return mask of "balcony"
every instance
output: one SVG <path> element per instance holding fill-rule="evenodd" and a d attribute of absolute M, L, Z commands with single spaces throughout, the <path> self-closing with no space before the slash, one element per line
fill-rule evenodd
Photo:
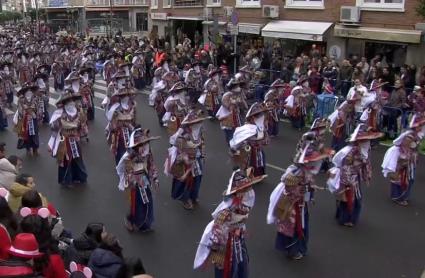
<path fill-rule="evenodd" d="M 173 7 L 202 7 L 204 5 L 204 1 L 202 0 L 174 0 Z"/>
<path fill-rule="evenodd" d="M 47 7 L 50 8 L 59 8 L 76 7 L 82 7 L 84 4 L 84 0 L 48 0 Z"/>
<path fill-rule="evenodd" d="M 116 7 L 117 6 L 147 6 L 148 4 L 148 0 L 85 0 L 85 6 L 90 7 L 103 7 L 107 6 L 108 8 L 111 4 L 110 1 L 112 1 L 112 6 Z"/>

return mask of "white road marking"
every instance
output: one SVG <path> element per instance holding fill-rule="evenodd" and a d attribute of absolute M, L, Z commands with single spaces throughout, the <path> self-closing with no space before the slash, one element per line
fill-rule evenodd
<path fill-rule="evenodd" d="M 266 166 L 273 169 L 279 171 L 284 172 L 287 170 L 284 168 L 282 168 L 278 166 L 272 164 L 266 163 Z"/>

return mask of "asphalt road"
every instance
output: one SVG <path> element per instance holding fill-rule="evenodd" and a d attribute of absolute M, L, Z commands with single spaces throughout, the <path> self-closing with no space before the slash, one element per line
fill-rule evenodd
<path fill-rule="evenodd" d="M 162 172 L 168 146 L 168 137 L 165 129 L 160 127 L 153 109 L 147 105 L 147 96 L 138 96 L 138 120 L 144 128 L 149 128 L 152 135 L 160 135 L 161 139 L 151 144 L 157 166 L 160 170 L 160 192 L 154 196 L 155 214 L 154 232 L 146 234 L 130 233 L 123 227 L 123 220 L 127 210 L 126 195 L 117 189 L 118 179 L 115 172 L 114 161 L 106 143 L 104 130 L 106 121 L 102 110 L 96 109 L 96 119 L 90 126 L 90 142 L 83 144 L 83 153 L 89 177 L 87 186 L 70 190 L 61 188 L 57 183 L 57 168 L 54 160 L 47 152 L 47 143 L 50 133 L 48 126 L 41 127 L 41 155 L 36 158 L 25 157 L 25 152 L 14 149 L 18 138 L 11 130 L 0 133 L 0 141 L 6 142 L 8 154 L 18 154 L 24 158 L 24 171 L 35 176 L 38 190 L 47 196 L 61 212 L 66 226 L 76 236 L 83 231 L 88 221 L 104 222 L 108 231 L 117 235 L 123 246 L 125 256 L 141 256 L 147 270 L 157 278 L 180 277 L 213 277 L 212 265 L 203 270 L 193 270 L 192 266 L 198 242 L 206 225 L 212 219 L 210 214 L 221 200 L 221 195 L 232 171 L 224 141 L 224 137 L 217 122 L 205 121 L 207 157 L 201 191 L 201 206 L 193 211 L 185 211 L 180 203 L 170 199 L 171 179 L 164 176 Z M 425 267 L 425 197 L 425 190 L 423 186 L 425 179 L 425 158 L 420 158 L 416 181 L 410 206 L 406 208 L 395 205 L 389 199 L 389 184 L 381 175 L 380 166 L 386 147 L 374 149 L 371 156 L 374 169 L 373 181 L 370 187 L 364 189 L 363 209 L 359 224 L 354 228 L 339 227 L 334 220 L 335 200 L 329 192 L 317 192 L 316 203 L 311 209 L 309 254 L 301 261 L 291 261 L 274 249 L 275 226 L 265 224 L 269 195 L 279 181 L 282 171 L 278 168 L 285 168 L 290 164 L 300 132 L 292 130 L 287 123 L 281 123 L 280 135 L 266 148 L 266 160 L 271 166 L 267 168 L 268 178 L 262 183 L 255 186 L 256 202 L 248 221 L 248 237 L 247 242 L 250 260 L 250 277 L 258 278 L 269 277 L 325 277 L 329 278 L 386 277 L 418 278 Z M 98 82 L 95 88 L 98 95 L 95 103 L 100 104 L 100 94 L 105 94 L 103 82 Z M 324 186 L 325 177 L 322 173 L 317 177 L 319 185 Z"/>

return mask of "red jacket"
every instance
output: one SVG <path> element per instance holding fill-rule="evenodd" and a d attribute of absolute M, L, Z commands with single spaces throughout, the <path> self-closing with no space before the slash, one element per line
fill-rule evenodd
<path fill-rule="evenodd" d="M 43 276 L 47 278 L 66 278 L 68 277 L 66 273 L 64 263 L 61 257 L 57 254 L 54 254 L 49 256 L 49 264 L 43 271 Z"/>

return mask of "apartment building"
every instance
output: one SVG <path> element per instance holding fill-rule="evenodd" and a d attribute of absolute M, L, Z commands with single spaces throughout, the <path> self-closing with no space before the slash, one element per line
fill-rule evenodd
<path fill-rule="evenodd" d="M 150 29 L 157 31 L 159 36 L 167 36 L 175 43 L 177 29 L 193 38 L 196 30 L 203 35 L 204 41 L 208 41 L 209 31 L 216 30 L 224 35 L 233 21 L 238 23 L 238 38 L 242 41 L 258 39 L 268 43 L 278 39 L 285 49 L 291 51 L 293 55 L 298 55 L 300 51 L 310 48 L 312 44 L 316 44 L 322 53 L 340 60 L 350 55 L 366 56 L 370 58 L 377 54 L 384 55 L 388 63 L 399 65 L 406 63 L 420 65 L 424 64 L 425 58 L 425 49 L 423 39 L 424 22 L 416 13 L 417 0 L 263 0 L 151 0 L 150 7 Z"/>
<path fill-rule="evenodd" d="M 112 33 L 116 33 L 119 29 L 124 33 L 135 33 L 140 36 L 147 35 L 148 27 L 148 4 L 147 0 L 49 0 L 47 9 L 48 19 L 48 23 L 56 30 L 63 28 L 74 30 L 80 32 L 88 32 L 92 35 L 101 34 L 109 34 L 112 26 Z"/>

